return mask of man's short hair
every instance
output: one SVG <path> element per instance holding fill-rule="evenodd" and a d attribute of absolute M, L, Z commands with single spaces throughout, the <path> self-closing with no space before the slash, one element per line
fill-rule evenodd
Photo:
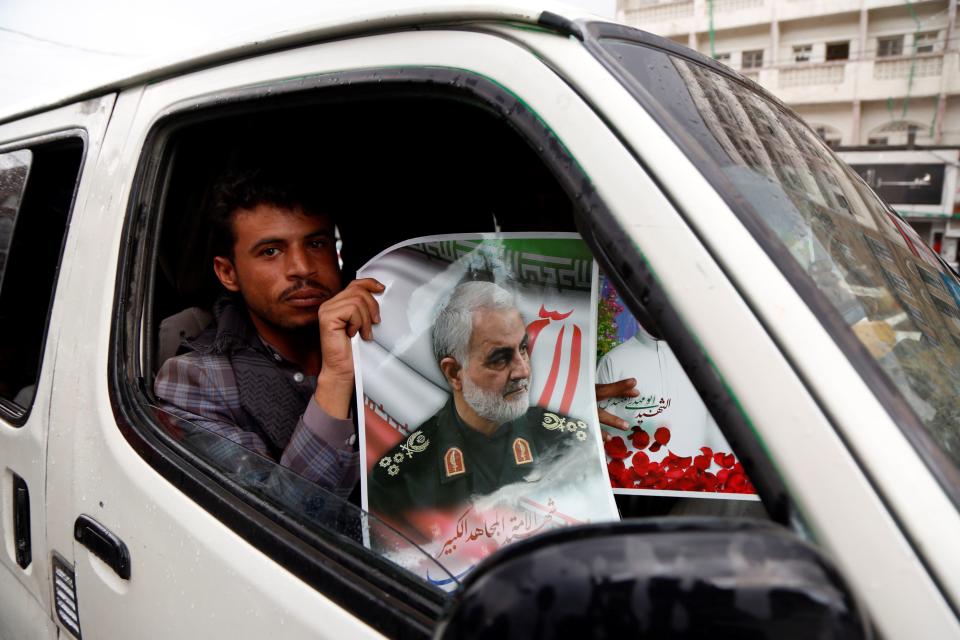
<path fill-rule="evenodd" d="M 469 348 L 472 331 L 473 314 L 479 309 L 506 310 L 517 308 L 514 296 L 507 290 L 492 282 L 478 281 L 460 283 L 452 292 L 446 304 L 441 310 L 433 327 L 433 348 L 435 358 L 438 364 L 444 357 L 453 357 L 462 366 L 466 365 L 469 354 Z"/>
<path fill-rule="evenodd" d="M 230 171 L 220 176 L 212 190 L 211 204 L 208 211 L 212 247 L 215 255 L 233 258 L 236 239 L 233 223 L 233 215 L 237 210 L 254 208 L 264 203 L 287 209 L 302 209 L 306 214 L 319 215 L 324 211 L 316 189 L 302 176 L 292 170 L 257 168 Z"/>

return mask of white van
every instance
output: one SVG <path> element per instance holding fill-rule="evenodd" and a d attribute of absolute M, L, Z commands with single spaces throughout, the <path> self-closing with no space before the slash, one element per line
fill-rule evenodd
<path fill-rule="evenodd" d="M 670 41 L 622 26 L 567 14 L 497 6 L 374 11 L 222 45 L 26 111 L 0 112 L 0 552 L 0 637 L 14 639 L 84 638 L 531 637 L 615 634 L 749 637 L 960 638 L 960 281 L 787 107 L 729 69 Z M 617 498 L 625 522 L 575 527 L 510 547 L 470 574 L 451 596 L 365 548 L 360 509 L 301 483 L 324 507 L 309 514 L 290 507 L 260 482 L 277 465 L 234 447 L 250 463 L 232 469 L 203 455 L 212 437 L 157 412 L 152 380 L 169 349 L 160 334 L 166 318 L 211 304 L 209 254 L 202 210 L 216 172 L 240 159 L 273 162 L 283 156 L 309 168 L 337 214 L 345 276 L 386 247 L 415 236 L 481 231 L 579 231 L 633 313 L 669 343 L 754 483 L 769 522 L 672 516 L 662 501 Z M 943 63 L 958 70 L 955 49 Z"/>

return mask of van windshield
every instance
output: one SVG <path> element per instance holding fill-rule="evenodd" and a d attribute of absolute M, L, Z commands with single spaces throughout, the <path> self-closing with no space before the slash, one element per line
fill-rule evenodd
<path fill-rule="evenodd" d="M 922 426 L 905 431 L 940 478 L 955 495 L 960 464 L 960 281 L 900 218 L 885 204 L 797 117 L 744 82 L 703 64 L 628 40 L 599 37 L 603 58 L 648 109 L 660 112 L 680 146 L 697 163 L 708 167 L 705 173 L 740 216 L 759 220 L 754 232 L 781 267 L 792 281 L 840 344 L 851 343 L 853 350 L 870 355 L 851 359 L 883 384 L 874 390 L 882 401 L 899 391 Z M 871 360 L 884 372 L 875 377 Z M 862 347 L 849 339 L 851 331 Z"/>

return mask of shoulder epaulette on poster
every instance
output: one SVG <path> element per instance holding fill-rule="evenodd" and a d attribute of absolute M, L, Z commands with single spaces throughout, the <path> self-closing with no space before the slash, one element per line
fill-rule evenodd
<path fill-rule="evenodd" d="M 578 440 L 583 441 L 587 439 L 587 424 L 581 420 L 575 420 L 549 412 L 544 412 L 543 416 L 542 427 L 548 430 L 574 434 Z"/>
<path fill-rule="evenodd" d="M 415 454 L 423 453 L 429 446 L 430 441 L 422 431 L 419 430 L 414 432 L 402 443 L 399 446 L 392 449 L 390 453 L 379 460 L 378 465 L 384 469 L 389 476 L 395 476 L 399 474 L 400 470 L 400 464 L 409 459 L 413 458 Z"/>

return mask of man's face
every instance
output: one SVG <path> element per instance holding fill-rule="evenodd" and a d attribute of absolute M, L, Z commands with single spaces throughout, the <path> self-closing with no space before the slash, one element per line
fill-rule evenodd
<path fill-rule="evenodd" d="M 340 278 L 335 243 L 334 225 L 327 216 L 306 214 L 301 208 L 289 209 L 270 204 L 260 204 L 250 209 L 241 209 L 235 212 L 232 219 L 235 241 L 233 258 L 215 257 L 215 271 L 226 288 L 241 294 L 259 331 L 263 334 L 273 330 L 294 331 L 316 325 L 319 305 L 340 291 Z"/>
<path fill-rule="evenodd" d="M 465 400 L 479 416 L 498 424 L 521 417 L 529 407 L 528 387 L 531 370 L 527 349 L 528 337 L 520 313 L 515 309 L 504 310 L 480 309 L 473 314 L 472 332 L 467 364 L 461 371 L 462 392 Z"/>

